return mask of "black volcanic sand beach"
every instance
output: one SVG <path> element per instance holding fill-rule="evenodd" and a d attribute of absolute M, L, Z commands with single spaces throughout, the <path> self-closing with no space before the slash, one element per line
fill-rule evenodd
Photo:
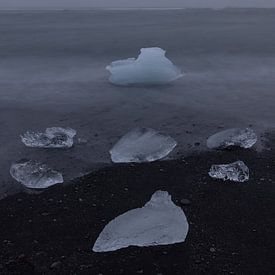
<path fill-rule="evenodd" d="M 275 160 L 274 151 L 270 150 L 260 153 L 250 150 L 242 150 L 204 153 L 173 161 L 164 161 L 146 164 L 118 165 L 95 172 L 85 177 L 75 180 L 75 184 L 52 188 L 39 195 L 21 193 L 0 201 L 0 218 L 1 222 L 0 233 L 0 274 L 7 274 L 274 274 L 274 222 Z M 108 253 L 93 253 L 92 247 L 100 232 L 108 222 L 117 216 L 131 209 L 143 206 L 156 190 L 165 190 L 170 193 L 174 202 L 183 209 L 189 221 L 190 229 L 185 243 L 145 248 L 131 247 Z M 249 183 L 225 182 L 211 179 L 207 174 L 211 164 L 232 162 L 239 159 L 243 160 L 251 170 Z M 181 199 L 188 199 L 191 203 L 185 206 L 181 205 Z"/>

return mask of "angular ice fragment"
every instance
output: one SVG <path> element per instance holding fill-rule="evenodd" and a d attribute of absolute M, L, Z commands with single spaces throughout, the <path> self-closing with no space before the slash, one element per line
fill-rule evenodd
<path fill-rule="evenodd" d="M 213 149 L 222 149 L 233 146 L 238 146 L 244 148 L 249 148 L 253 146 L 257 141 L 257 136 L 255 132 L 250 128 L 242 129 L 236 128 L 232 128 L 217 133 L 211 136 L 207 139 L 207 144 L 208 148 Z"/>
<path fill-rule="evenodd" d="M 151 48 L 143 48 L 139 51 L 141 52 L 137 59 L 133 58 L 129 58 L 124 60 L 115 61 L 105 68 L 112 74 L 109 79 L 111 83 L 119 85 L 129 85 L 133 84 L 144 85 L 165 84 L 173 81 L 183 76 L 182 72 L 167 58 L 165 56 L 166 51 L 162 49 L 157 47 Z"/>
<path fill-rule="evenodd" d="M 229 180 L 237 182 L 244 182 L 249 180 L 249 168 L 241 161 L 236 161 L 236 162 L 228 164 L 216 165 L 212 165 L 209 174 L 212 178 L 223 179 L 225 182 L 225 180 Z"/>
<path fill-rule="evenodd" d="M 152 129 L 148 128 L 136 128 L 125 135 L 120 139 L 110 151 L 112 161 L 116 163 L 122 163 L 137 162 L 135 163 L 144 162 L 151 162 L 165 157 L 176 147 L 177 143 L 173 138 L 169 136 L 163 135 Z"/>
<path fill-rule="evenodd" d="M 157 191 L 152 196 L 150 201 L 146 203 L 144 207 L 131 210 L 117 217 L 106 225 L 94 244 L 93 251 L 96 252 L 100 252 L 113 251 L 130 246 L 137 246 L 141 247 L 146 246 L 164 245 L 184 242 L 187 235 L 189 226 L 183 210 L 172 202 L 171 197 L 168 192 L 162 191 Z"/>
<path fill-rule="evenodd" d="M 43 164 L 37 161 L 31 160 L 22 160 L 11 165 L 10 172 L 11 176 L 17 181 L 21 183 L 25 186 L 29 188 L 38 189 L 46 188 L 50 186 L 54 185 L 58 183 L 63 183 L 63 179 L 62 174 L 52 169 L 45 164 Z"/>
<path fill-rule="evenodd" d="M 69 148 L 73 146 L 73 138 L 76 134 L 76 131 L 74 129 L 68 128 L 55 127 L 51 127 L 46 129 L 45 133 L 37 132 L 27 132 L 23 135 L 21 135 L 21 139 L 24 144 L 28 147 L 45 148 Z"/>

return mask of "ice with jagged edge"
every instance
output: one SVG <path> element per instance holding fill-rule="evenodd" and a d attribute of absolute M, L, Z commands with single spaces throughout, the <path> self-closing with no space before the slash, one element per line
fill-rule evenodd
<path fill-rule="evenodd" d="M 166 84 L 171 82 L 183 76 L 183 75 L 179 68 L 174 65 L 165 55 L 166 51 L 160 48 L 156 47 L 150 48 L 142 48 L 139 55 L 136 59 L 134 58 L 130 58 L 123 60 L 114 61 L 109 65 L 105 68 L 112 74 L 109 79 L 111 83 L 118 85 L 155 85 Z"/>
<path fill-rule="evenodd" d="M 151 162 L 165 157 L 176 147 L 177 143 L 171 136 L 163 135 L 156 131 L 152 129 L 148 128 L 135 128 L 122 137 L 114 146 L 110 151 L 112 161 L 116 163 L 122 163 L 137 162 L 135 163 L 144 162 Z"/>
<path fill-rule="evenodd" d="M 217 133 L 211 136 L 207 139 L 207 144 L 208 148 L 213 149 L 224 149 L 229 147 L 236 146 L 244 148 L 251 148 L 257 141 L 257 136 L 253 129 L 249 128 L 243 129 L 236 128 L 232 128 Z"/>
<path fill-rule="evenodd" d="M 40 132 L 31 132 L 29 131 L 22 135 L 21 134 L 21 139 L 24 144 L 28 147 L 43 148 L 69 148 L 73 146 L 73 139 L 76 134 L 76 132 L 74 129 L 68 128 L 54 127 L 50 127 L 52 128 L 47 128 L 44 133 Z"/>
<path fill-rule="evenodd" d="M 185 215 L 182 209 L 174 204 L 168 192 L 164 191 L 157 191 L 152 196 L 150 201 L 146 203 L 144 207 L 131 210 L 117 217 L 107 224 L 97 239 L 93 247 L 93 252 L 102 252 L 113 251 L 130 246 L 137 246 L 141 247 L 148 246 L 165 245 L 184 242 L 188 232 L 189 226 Z"/>
<path fill-rule="evenodd" d="M 11 165 L 10 173 L 13 178 L 28 188 L 39 189 L 46 188 L 59 183 L 63 183 L 63 177 L 61 173 L 54 170 L 47 166 L 47 165 L 35 160 L 21 160 Z"/>
<path fill-rule="evenodd" d="M 243 161 L 238 161 L 229 164 L 213 165 L 212 164 L 209 174 L 212 178 L 227 180 L 238 182 L 244 182 L 249 180 L 249 169 L 245 164 Z"/>

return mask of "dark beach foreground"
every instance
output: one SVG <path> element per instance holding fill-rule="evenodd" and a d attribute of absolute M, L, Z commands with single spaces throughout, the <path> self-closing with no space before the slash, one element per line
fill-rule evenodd
<path fill-rule="evenodd" d="M 118 165 L 95 172 L 85 177 L 75 180 L 74 184 L 63 187 L 57 186 L 37 195 L 21 193 L 0 201 L 0 274 L 274 274 L 274 228 L 275 154 L 271 149 L 260 153 L 250 150 L 237 150 L 218 152 L 208 152 L 173 161 L 164 161 L 147 164 Z M 143 206 L 156 190 L 166 190 L 171 194 L 174 202 L 183 209 L 189 221 L 190 229 L 185 243 L 153 247 L 131 247 L 108 253 L 93 253 L 92 247 L 100 232 L 108 222 L 117 216 L 131 209 Z M 211 179 L 207 173 L 211 164 L 232 162 L 239 159 L 243 160 L 251 170 L 249 183 L 225 182 Z M 190 205 L 181 205 L 181 199 L 190 199 Z"/>

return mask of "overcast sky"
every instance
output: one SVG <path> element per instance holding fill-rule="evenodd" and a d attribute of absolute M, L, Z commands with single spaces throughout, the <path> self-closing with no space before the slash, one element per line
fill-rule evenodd
<path fill-rule="evenodd" d="M 275 7 L 275 0 L 0 0 L 0 8 L 72 8 L 95 7 L 125 7 L 176 7 L 200 7 L 198 8 L 207 7 L 219 8 L 228 7 Z"/>

